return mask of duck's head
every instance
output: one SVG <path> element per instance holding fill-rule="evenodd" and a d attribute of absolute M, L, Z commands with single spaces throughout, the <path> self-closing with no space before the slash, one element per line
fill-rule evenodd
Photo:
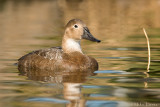
<path fill-rule="evenodd" d="M 66 26 L 65 31 L 63 38 L 62 45 L 63 50 L 67 52 L 78 51 L 82 53 L 80 46 L 80 41 L 81 39 L 85 39 L 95 42 L 99 42 L 97 43 L 101 42 L 101 41 L 97 39 L 92 35 L 87 27 L 84 22 L 79 19 L 73 19 L 69 21 Z"/>
<path fill-rule="evenodd" d="M 84 22 L 79 19 L 73 19 L 69 21 L 66 26 L 65 32 L 65 36 L 69 38 L 71 38 L 77 40 L 86 39 L 91 41 L 98 42 L 98 43 L 101 42 L 101 41 L 97 39 L 92 35 Z"/>

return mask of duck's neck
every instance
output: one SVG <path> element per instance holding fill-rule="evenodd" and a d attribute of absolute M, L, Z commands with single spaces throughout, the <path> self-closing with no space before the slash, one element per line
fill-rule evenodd
<path fill-rule="evenodd" d="M 79 52 L 82 53 L 80 42 L 80 40 L 76 40 L 69 38 L 63 38 L 62 43 L 62 48 L 65 53 Z"/>

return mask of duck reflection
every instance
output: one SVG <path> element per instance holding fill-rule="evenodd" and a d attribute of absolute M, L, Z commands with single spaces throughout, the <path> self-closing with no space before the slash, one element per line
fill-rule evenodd
<path fill-rule="evenodd" d="M 93 73 L 94 71 L 89 70 L 87 71 L 81 71 L 75 70 L 77 71 L 69 71 L 65 70 L 61 71 L 57 70 L 52 71 L 54 70 L 37 69 L 33 69 L 21 67 L 18 68 L 20 75 L 27 76 L 28 78 L 28 79 L 37 81 L 50 82 L 54 83 L 61 84 L 64 86 L 63 91 L 64 98 L 70 102 L 65 106 L 70 107 L 84 107 L 86 102 L 84 98 L 83 100 L 83 94 L 81 92 L 81 84 L 85 82 L 86 81 L 88 76 L 92 76 L 97 74 Z"/>

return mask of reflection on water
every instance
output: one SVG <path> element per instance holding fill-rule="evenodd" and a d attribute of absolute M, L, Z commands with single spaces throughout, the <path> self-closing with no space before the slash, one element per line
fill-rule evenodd
<path fill-rule="evenodd" d="M 0 74 L 0 107 L 20 107 L 18 106 L 26 107 L 29 105 L 33 107 L 43 107 L 45 106 L 50 107 L 54 106 L 58 107 L 65 106 L 72 107 L 72 106 L 111 107 L 146 107 L 159 107 L 160 91 L 160 77 L 159 73 L 160 57 L 160 42 L 160 16 L 159 12 L 160 8 L 160 0 L 100 0 L 102 1 L 96 0 L 1 0 L 0 3 Z M 61 38 L 63 34 L 65 24 L 72 18 L 80 18 L 86 23 L 93 35 L 102 40 L 102 43 L 98 44 L 83 40 L 82 42 L 82 46 L 84 53 L 95 58 L 99 61 L 100 69 L 94 73 L 86 72 L 70 72 L 66 73 L 62 72 L 56 72 L 41 70 L 35 70 L 27 72 L 19 72 L 13 64 L 17 62 L 17 59 L 28 52 L 42 48 L 57 46 L 61 45 Z M 146 30 L 150 39 L 151 49 L 151 61 L 150 72 L 146 74 L 147 64 L 147 46 L 145 37 L 142 30 L 143 26 Z"/>
<path fill-rule="evenodd" d="M 69 107 L 75 107 L 80 106 L 78 107 L 85 106 L 85 105 L 86 100 L 83 98 L 83 94 L 81 92 L 81 84 L 85 82 L 87 77 L 95 75 L 93 72 L 94 71 L 68 71 L 70 72 L 64 71 L 59 71 L 40 69 L 28 69 L 26 73 L 26 69 L 22 68 L 19 67 L 20 75 L 24 75 L 28 77 L 28 79 L 38 81 L 51 82 L 52 84 L 56 84 L 57 86 L 62 88 L 63 86 L 63 93 L 62 93 L 65 100 L 63 100 L 55 98 L 30 98 L 24 101 L 30 102 L 34 102 L 36 101 L 47 102 L 64 103 L 66 103 L 66 106 Z"/>

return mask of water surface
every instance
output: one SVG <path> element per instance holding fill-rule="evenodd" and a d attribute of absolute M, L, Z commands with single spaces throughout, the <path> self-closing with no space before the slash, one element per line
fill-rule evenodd
<path fill-rule="evenodd" d="M 72 107 L 83 106 L 94 107 L 160 107 L 160 72 L 159 68 L 160 64 L 160 16 L 159 12 L 160 8 L 160 0 L 91 0 L 4 0 L 0 2 L 0 77 L 0 107 L 28 107 L 28 105 L 34 107 L 65 107 L 63 106 Z M 82 42 L 82 48 L 84 53 L 95 58 L 99 63 L 99 70 L 92 73 L 69 73 L 63 74 L 59 73 L 55 74 L 50 74 L 49 71 L 35 71 L 25 76 L 19 73 L 17 66 L 14 65 L 21 56 L 36 49 L 46 48 L 54 46 L 60 46 L 65 24 L 72 18 L 78 18 L 83 20 L 87 25 L 93 35 L 103 41 L 99 44 L 84 40 Z M 147 74 L 147 46 L 145 37 L 142 30 L 143 27 L 146 28 L 150 41 L 151 49 L 151 61 L 150 72 Z"/>

